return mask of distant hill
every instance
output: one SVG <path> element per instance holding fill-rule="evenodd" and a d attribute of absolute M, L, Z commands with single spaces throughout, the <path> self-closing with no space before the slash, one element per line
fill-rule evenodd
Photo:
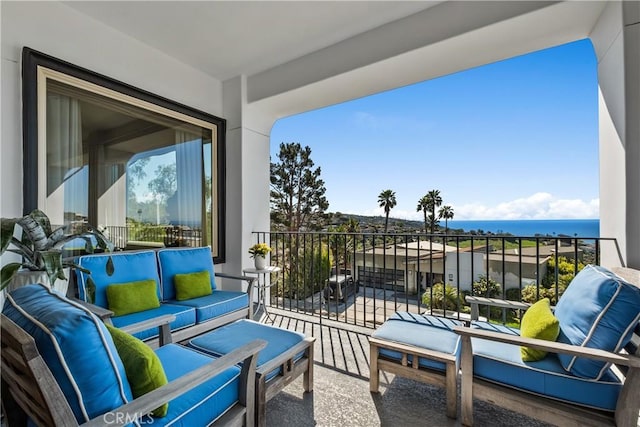
<path fill-rule="evenodd" d="M 384 232 L 385 216 L 365 216 L 361 215 L 347 214 L 337 212 L 328 214 L 329 220 L 328 224 L 334 226 L 345 224 L 352 218 L 359 223 L 362 232 Z M 420 221 L 400 219 L 391 217 L 389 219 L 388 233 L 407 233 L 424 232 L 424 222 Z M 443 231 L 444 225 L 436 228 L 436 232 Z M 452 232 L 457 230 L 449 229 Z M 462 232 L 461 228 L 459 231 Z"/>

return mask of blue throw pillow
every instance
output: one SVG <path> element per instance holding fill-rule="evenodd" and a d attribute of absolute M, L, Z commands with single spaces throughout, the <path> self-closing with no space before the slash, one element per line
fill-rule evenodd
<path fill-rule="evenodd" d="M 180 274 L 207 271 L 209 272 L 210 288 L 216 290 L 214 267 L 211 249 L 208 247 L 199 247 L 197 248 L 178 248 L 162 249 L 157 252 L 158 262 L 160 271 L 162 292 L 162 301 L 176 300 L 175 275 Z"/>
<path fill-rule="evenodd" d="M 628 283 L 610 271 L 602 267 L 588 265 L 574 277 L 557 304 L 555 314 L 560 324 L 560 333 L 557 341 L 574 345 L 617 352 L 631 340 L 633 329 L 640 319 L 640 288 Z M 598 380 L 608 368 L 609 363 L 563 354 L 557 354 L 564 369 L 580 377 Z"/>

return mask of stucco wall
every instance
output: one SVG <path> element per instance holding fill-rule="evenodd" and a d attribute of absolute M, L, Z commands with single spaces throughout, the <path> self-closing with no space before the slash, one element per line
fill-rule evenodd
<path fill-rule="evenodd" d="M 5 217 L 22 216 L 22 147 L 21 50 L 26 46 L 96 72 L 217 116 L 222 116 L 222 87 L 219 81 L 86 16 L 60 3 L 55 2 L 10 2 L 4 1 L 0 3 L 1 11 L 2 102 L 0 151 L 2 156 L 0 175 L 0 216 Z"/>

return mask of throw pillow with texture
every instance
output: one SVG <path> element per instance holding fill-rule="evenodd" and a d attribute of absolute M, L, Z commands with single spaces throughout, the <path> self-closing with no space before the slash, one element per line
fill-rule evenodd
<path fill-rule="evenodd" d="M 541 339 L 549 341 L 555 341 L 560 333 L 560 327 L 559 322 L 552 312 L 550 306 L 550 299 L 544 298 L 528 308 L 522 318 L 521 325 L 521 336 L 524 337 Z M 541 360 L 546 356 L 547 352 L 542 350 L 522 346 L 521 353 L 522 360 L 528 362 Z"/>
<path fill-rule="evenodd" d="M 212 293 L 210 278 L 210 274 L 208 270 L 203 270 L 203 271 L 181 274 L 176 274 L 174 277 L 174 281 L 176 293 L 176 299 L 180 301 L 199 297 L 209 295 Z"/>
<path fill-rule="evenodd" d="M 136 398 L 152 391 L 168 383 L 164 369 L 158 357 L 151 348 L 135 337 L 110 325 L 106 325 L 121 359 L 132 391 L 133 397 Z M 168 411 L 168 403 L 166 403 L 152 411 L 152 415 L 159 417 L 165 417 Z"/>
<path fill-rule="evenodd" d="M 138 312 L 159 307 L 160 303 L 157 294 L 156 280 L 150 279 L 146 280 L 123 283 L 118 283 L 107 286 L 106 291 L 108 307 L 117 316 Z"/>

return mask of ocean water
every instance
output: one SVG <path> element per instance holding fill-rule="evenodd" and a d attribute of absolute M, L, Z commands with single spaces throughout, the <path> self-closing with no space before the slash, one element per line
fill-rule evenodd
<path fill-rule="evenodd" d="M 600 237 L 599 232 L 599 219 L 564 219 L 560 220 L 452 220 L 448 222 L 449 229 L 462 229 L 466 231 L 476 230 L 481 230 L 485 232 L 490 231 L 494 233 L 508 233 L 518 236 L 534 236 L 537 234 L 555 236 L 563 235 L 575 237 L 594 238 Z M 444 227 L 445 223 L 441 219 L 440 226 Z"/>

